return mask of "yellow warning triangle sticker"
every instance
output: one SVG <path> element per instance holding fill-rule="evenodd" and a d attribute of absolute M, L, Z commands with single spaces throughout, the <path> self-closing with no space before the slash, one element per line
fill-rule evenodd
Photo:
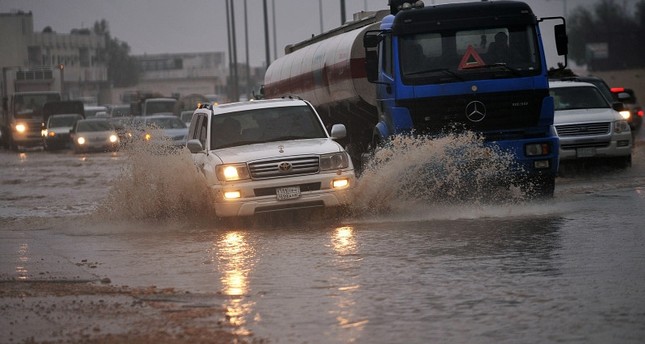
<path fill-rule="evenodd" d="M 464 69 L 475 67 L 484 66 L 486 64 L 475 49 L 470 44 L 462 58 L 460 63 L 458 67 L 459 70 Z"/>

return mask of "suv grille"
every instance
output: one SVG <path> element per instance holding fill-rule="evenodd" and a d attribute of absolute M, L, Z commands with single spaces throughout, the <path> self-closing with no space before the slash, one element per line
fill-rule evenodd
<path fill-rule="evenodd" d="M 319 169 L 319 156 L 306 156 L 304 157 L 289 157 L 282 159 L 277 159 L 260 161 L 249 163 L 249 168 L 252 179 L 276 178 L 304 174 L 311 174 L 318 173 Z M 283 168 L 290 165 L 289 169 Z"/>
<path fill-rule="evenodd" d="M 561 137 L 578 136 L 601 135 L 609 134 L 610 130 L 610 122 L 601 122 L 599 123 L 587 123 L 583 124 L 561 125 L 556 126 L 557 133 Z"/>

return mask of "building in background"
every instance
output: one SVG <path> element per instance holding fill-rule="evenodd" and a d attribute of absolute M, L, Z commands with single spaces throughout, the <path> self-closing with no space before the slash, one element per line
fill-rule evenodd
<path fill-rule="evenodd" d="M 88 29 L 73 30 L 70 34 L 57 33 L 49 28 L 45 28 L 42 32 L 34 32 L 32 12 L 17 11 L 9 13 L 0 13 L 0 67 L 5 68 L 21 67 L 26 68 L 35 68 L 59 66 L 63 66 L 63 98 L 68 99 L 79 99 L 89 103 L 96 103 L 101 89 L 107 87 L 107 66 L 104 59 L 100 55 L 100 51 L 105 48 L 105 36 L 96 34 Z"/>
<path fill-rule="evenodd" d="M 198 53 L 150 54 L 134 56 L 138 60 L 141 72 L 139 83 L 136 87 L 139 91 L 150 93 L 159 93 L 165 96 L 181 97 L 191 94 L 226 94 L 225 86 L 227 71 L 224 52 L 202 52 Z"/>

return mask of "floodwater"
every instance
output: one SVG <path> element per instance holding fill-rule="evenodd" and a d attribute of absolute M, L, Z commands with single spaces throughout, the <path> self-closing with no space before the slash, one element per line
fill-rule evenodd
<path fill-rule="evenodd" d="M 208 196 L 202 192 L 203 183 L 186 155 L 156 156 L 136 151 L 78 155 L 65 151 L 54 153 L 38 151 L 17 152 L 0 151 L 0 221 L 4 238 L 19 231 L 29 234 L 0 243 L 5 267 L 13 249 L 25 257 L 41 248 L 27 245 L 34 236 L 76 268 L 87 265 L 86 274 L 111 280 L 112 285 L 153 286 L 213 294 L 213 301 L 227 308 L 225 321 L 238 325 L 236 332 L 278 343 L 642 343 L 645 339 L 645 157 L 642 138 L 634 152 L 633 166 L 625 170 L 599 165 L 569 167 L 567 174 L 557 179 L 555 199 L 544 202 L 524 202 L 519 191 L 510 189 L 506 202 L 492 204 L 475 197 L 465 202 L 438 202 L 451 192 L 435 193 L 418 185 L 405 189 L 404 185 L 414 176 L 390 169 L 362 176 L 355 211 L 346 217 L 327 219 L 323 216 L 294 219 L 290 216 L 257 219 L 254 223 L 223 223 L 209 215 Z M 0 278 L 38 279 L 40 267 L 34 263 Z M 417 157 L 388 157 L 398 169 L 410 166 L 400 160 L 417 161 Z M 505 166 L 503 156 L 483 170 Z M 440 146 L 457 146 L 454 141 Z"/>

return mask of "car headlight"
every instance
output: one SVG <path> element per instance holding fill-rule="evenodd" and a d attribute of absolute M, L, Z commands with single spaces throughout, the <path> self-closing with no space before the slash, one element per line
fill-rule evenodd
<path fill-rule="evenodd" d="M 630 128 L 628 122 L 624 120 L 619 120 L 614 122 L 614 132 L 618 134 L 626 132 L 630 132 Z"/>
<path fill-rule="evenodd" d="M 87 140 L 83 137 L 78 137 L 77 140 L 76 140 L 79 145 L 84 145 L 86 141 Z"/>
<path fill-rule="evenodd" d="M 46 136 L 53 137 L 57 136 L 56 135 L 56 133 L 52 131 L 44 131 L 46 132 Z"/>
<path fill-rule="evenodd" d="M 26 132 L 27 130 L 27 125 L 23 123 L 18 123 L 17 125 L 16 123 L 15 129 L 17 132 L 21 134 Z"/>
<path fill-rule="evenodd" d="M 249 179 L 250 177 L 248 169 L 245 164 L 231 164 L 227 165 L 218 165 L 216 168 L 216 172 L 217 178 L 221 181 L 233 181 L 240 180 Z"/>
<path fill-rule="evenodd" d="M 152 135 L 150 133 L 146 133 L 144 136 L 144 138 L 146 141 L 150 141 L 152 139 Z"/>
<path fill-rule="evenodd" d="M 331 170 L 348 168 L 349 164 L 349 158 L 346 152 L 337 152 L 339 153 L 324 154 L 320 156 L 320 170 L 324 171 L 325 170 Z"/>
<path fill-rule="evenodd" d="M 117 135 L 110 135 L 109 140 L 112 143 L 116 143 L 118 139 Z"/>
<path fill-rule="evenodd" d="M 623 119 L 628 120 L 631 116 L 631 114 L 629 110 L 622 110 L 624 111 L 620 111 L 619 113 Z"/>

